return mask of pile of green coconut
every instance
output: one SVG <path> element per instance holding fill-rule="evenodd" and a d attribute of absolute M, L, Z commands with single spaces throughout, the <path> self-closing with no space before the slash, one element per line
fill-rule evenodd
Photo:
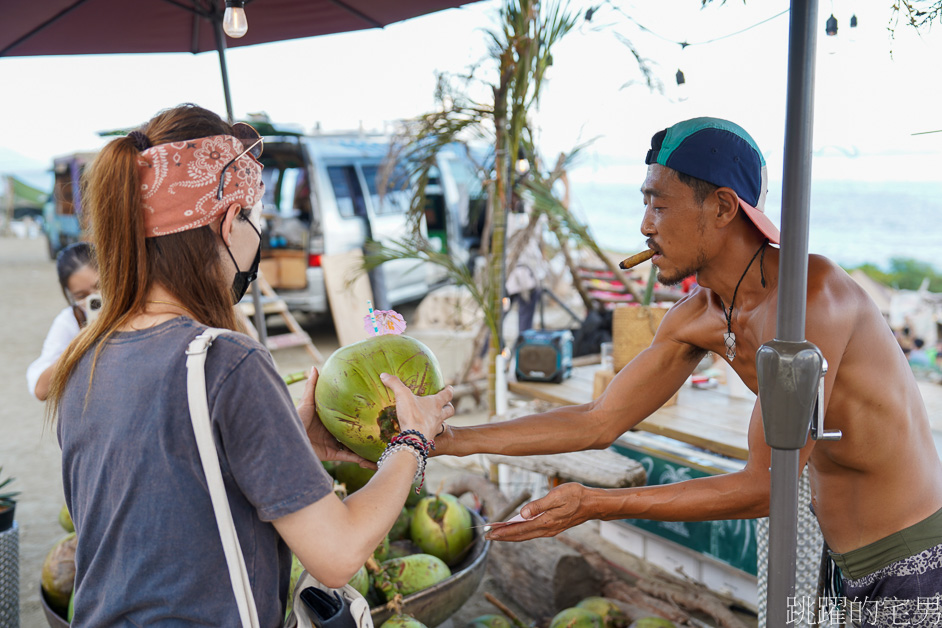
<path fill-rule="evenodd" d="M 388 603 L 396 603 L 404 597 L 429 588 L 451 576 L 453 568 L 464 560 L 473 546 L 474 534 L 471 511 L 453 495 L 445 493 L 432 495 L 423 488 L 410 491 L 408 499 L 393 527 L 367 561 L 348 583 L 365 597 L 373 609 Z M 341 499 L 364 486 L 376 472 L 348 462 L 336 463 L 324 462 L 324 466 L 334 479 L 334 490 Z M 398 613 L 382 624 L 402 628 L 423 626 L 412 617 Z M 294 556 L 290 592 L 304 569 Z"/>

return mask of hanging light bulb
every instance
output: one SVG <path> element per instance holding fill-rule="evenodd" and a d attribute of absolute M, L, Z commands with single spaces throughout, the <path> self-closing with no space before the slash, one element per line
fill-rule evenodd
<path fill-rule="evenodd" d="M 518 148 L 517 159 L 515 163 L 515 170 L 518 175 L 522 175 L 526 174 L 529 170 L 529 162 L 526 157 L 526 155 L 523 148 Z"/>
<path fill-rule="evenodd" d="M 684 74 L 682 70 L 678 69 L 675 77 L 677 85 L 684 85 L 685 83 L 685 78 Z"/>
<path fill-rule="evenodd" d="M 226 7 L 223 22 L 223 29 L 228 36 L 234 38 L 240 38 L 246 34 L 248 26 L 244 8 L 245 0 L 225 0 Z"/>
<path fill-rule="evenodd" d="M 829 36 L 836 36 L 838 29 L 838 24 L 835 17 L 832 13 L 826 22 L 826 34 Z"/>

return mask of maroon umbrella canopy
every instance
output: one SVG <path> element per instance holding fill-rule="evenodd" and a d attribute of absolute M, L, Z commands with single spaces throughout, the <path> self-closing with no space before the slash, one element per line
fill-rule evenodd
<path fill-rule="evenodd" d="M 217 49 L 213 21 L 221 20 L 225 5 L 224 0 L 30 0 L 5 3 L 0 24 L 0 56 L 178 52 L 203 52 Z M 245 8 L 249 29 L 242 39 L 227 38 L 226 44 L 228 48 L 379 27 L 410 18 L 469 3 L 474 0 L 247 0 Z"/>

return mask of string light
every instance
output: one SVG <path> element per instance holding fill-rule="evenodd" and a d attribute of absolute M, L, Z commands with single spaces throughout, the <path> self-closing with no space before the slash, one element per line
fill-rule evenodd
<path fill-rule="evenodd" d="M 244 9 L 245 0 L 225 0 L 226 7 L 223 20 L 223 29 L 228 36 L 234 38 L 240 38 L 246 34 L 248 29 L 247 21 Z"/>
<path fill-rule="evenodd" d="M 603 3 L 608 5 L 617 12 L 621 14 L 641 30 L 663 41 L 681 46 L 684 49 L 689 46 L 704 45 L 720 41 L 741 34 L 788 13 L 791 9 L 786 9 L 776 14 L 747 27 L 731 33 L 707 40 L 697 42 L 679 41 L 665 37 L 653 31 L 639 22 L 619 7 L 612 3 L 611 0 L 607 0 Z M 678 86 L 686 84 L 685 74 L 679 68 L 675 75 L 675 79 Z M 598 7 L 591 7 L 585 14 L 586 21 L 590 21 L 594 15 L 598 10 Z"/>
<path fill-rule="evenodd" d="M 825 30 L 827 36 L 836 36 L 838 31 L 838 25 L 837 20 L 832 13 L 827 20 Z"/>
<path fill-rule="evenodd" d="M 607 2 L 611 7 L 637 26 L 641 30 L 663 41 L 679 45 L 682 47 L 710 44 L 719 41 L 741 34 L 788 13 L 791 9 L 785 9 L 780 12 L 743 29 L 714 38 L 707 40 L 696 42 L 681 42 L 663 36 L 653 31 L 636 20 L 619 7 L 608 1 Z"/>

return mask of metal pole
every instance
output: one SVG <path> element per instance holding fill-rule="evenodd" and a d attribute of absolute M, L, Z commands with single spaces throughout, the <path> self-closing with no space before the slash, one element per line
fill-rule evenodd
<path fill-rule="evenodd" d="M 777 314 L 777 337 L 782 340 L 804 340 L 807 281 L 813 123 L 814 119 L 814 98 L 817 0 L 794 0 L 792 4 L 790 29 L 783 183 L 782 250 L 779 278 L 779 306 Z"/>
<path fill-rule="evenodd" d="M 210 17 L 213 23 L 216 45 L 219 57 L 228 121 L 231 125 L 235 121 L 232 107 L 225 54 L 225 37 L 222 25 L 222 16 L 217 13 Z M 251 293 L 255 315 L 254 321 L 260 343 L 267 348 L 267 327 L 261 299 L 261 294 L 258 282 L 251 282 Z"/>
<path fill-rule="evenodd" d="M 757 355 L 760 400 L 767 442 L 771 448 L 770 537 L 767 599 L 768 627 L 785 627 L 790 606 L 795 603 L 799 461 L 799 450 L 806 442 L 824 362 L 821 352 L 804 338 L 807 288 L 807 264 L 813 120 L 813 105 L 817 12 L 817 0 L 795 0 L 791 3 L 783 185 L 781 254 L 780 259 L 776 340 L 762 346 Z"/>
<path fill-rule="evenodd" d="M 218 14 L 213 14 L 210 18 L 213 24 L 216 44 L 219 59 L 228 120 L 231 125 L 234 121 L 234 116 L 232 107 L 225 54 L 226 47 L 225 40 L 225 36 L 222 24 L 222 16 Z"/>

